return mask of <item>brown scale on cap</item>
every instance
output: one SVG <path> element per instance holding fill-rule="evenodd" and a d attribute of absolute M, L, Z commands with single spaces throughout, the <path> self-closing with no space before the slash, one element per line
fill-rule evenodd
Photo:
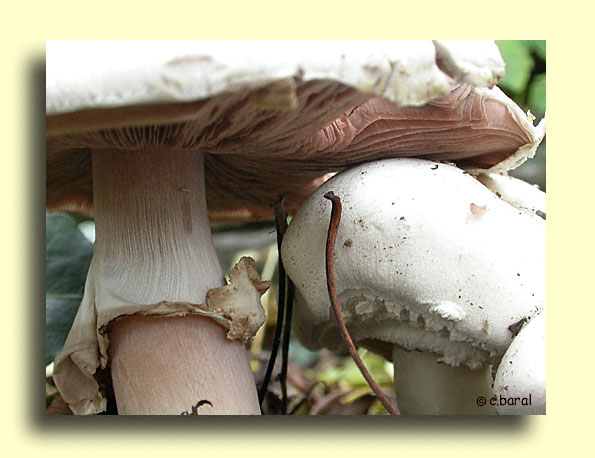
<path fill-rule="evenodd" d="M 367 95 L 339 83 L 327 80 L 304 82 L 291 78 L 270 84 L 272 96 L 261 103 L 263 90 L 229 92 L 196 102 L 83 111 L 47 117 L 47 206 L 49 210 L 93 212 L 91 152 L 94 148 L 148 149 L 158 148 L 165 153 L 176 150 L 193 150 L 207 153 L 205 160 L 208 208 L 212 220 L 228 219 L 241 220 L 271 217 L 270 203 L 281 193 L 286 194 L 286 207 L 291 213 L 326 179 L 325 174 L 355 164 L 387 157 L 422 157 L 430 159 L 455 161 L 463 166 L 482 168 L 493 166 L 514 153 L 522 146 L 534 142 L 532 134 L 512 113 L 502 96 L 494 97 L 486 90 L 476 90 L 466 85 L 459 85 L 447 96 L 418 107 L 399 107 L 384 99 Z"/>

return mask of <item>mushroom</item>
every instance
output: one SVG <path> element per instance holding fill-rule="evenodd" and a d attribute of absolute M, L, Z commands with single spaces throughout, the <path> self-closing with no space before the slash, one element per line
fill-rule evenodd
<path fill-rule="evenodd" d="M 337 237 L 335 261 L 335 280 L 342 313 L 354 341 L 393 360 L 398 404 L 402 412 L 413 414 L 495 413 L 492 406 L 477 406 L 478 396 L 491 397 L 491 369 L 508 349 L 514 336 L 509 327 L 539 314 L 545 308 L 545 221 L 533 213 L 521 211 L 498 196 L 469 174 L 450 164 L 418 159 L 386 159 L 345 170 L 324 183 L 302 206 L 291 222 L 283 240 L 282 257 L 287 273 L 296 285 L 295 330 L 298 338 L 310 349 L 328 348 L 336 350 L 343 346 L 330 310 L 325 278 L 325 243 L 330 211 L 324 194 L 331 191 L 342 199 L 343 214 Z"/>
<path fill-rule="evenodd" d="M 518 209 L 541 217 L 546 219 L 546 196 L 538 187 L 521 180 L 505 174 L 487 173 L 482 173 L 476 178 L 501 198 L 513 206 Z"/>
<path fill-rule="evenodd" d="M 504 355 L 497 370 L 494 383 L 494 398 L 492 402 L 496 405 L 497 412 L 502 415 L 537 414 L 546 414 L 546 378 L 545 329 L 546 325 L 545 312 L 542 312 L 527 323 L 520 331 L 513 341 Z"/>
<path fill-rule="evenodd" d="M 269 204 L 284 192 L 289 210 L 295 209 L 323 180 L 322 175 L 348 165 L 387 156 L 426 154 L 433 158 L 457 160 L 470 167 L 490 170 L 504 158 L 517 163 L 533 155 L 539 136 L 498 90 L 477 88 L 470 84 L 492 85 L 504 71 L 496 46 L 491 41 L 456 53 L 457 43 L 409 42 L 248 43 L 226 42 L 84 42 L 49 42 L 47 47 L 46 200 L 47 209 L 93 212 L 98 236 L 82 302 L 63 351 L 56 359 L 54 377 L 61 394 L 75 414 L 98 413 L 106 408 L 106 376 L 111 376 L 120 413 L 140 414 L 219 413 L 259 413 L 255 389 L 242 342 L 249 341 L 264 318 L 258 299 L 268 285 L 259 278 L 250 260 L 244 259 L 230 274 L 230 285 L 226 285 L 212 245 L 208 219 L 245 219 L 270 216 Z"/>

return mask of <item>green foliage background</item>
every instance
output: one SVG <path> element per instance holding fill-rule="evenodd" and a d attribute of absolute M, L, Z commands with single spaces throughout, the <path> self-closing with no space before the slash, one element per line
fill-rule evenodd
<path fill-rule="evenodd" d="M 87 240 L 77 227 L 77 221 L 69 215 L 63 214 L 51 214 L 46 216 L 46 331 L 45 365 L 49 364 L 61 350 L 82 298 L 87 273 L 93 252 L 93 244 Z"/>
<path fill-rule="evenodd" d="M 546 61 L 546 40 L 498 40 L 497 44 L 506 63 L 506 74 L 500 81 L 498 85 L 523 108 L 530 109 L 537 117 L 544 117 L 546 106 L 546 75 L 545 71 Z"/>

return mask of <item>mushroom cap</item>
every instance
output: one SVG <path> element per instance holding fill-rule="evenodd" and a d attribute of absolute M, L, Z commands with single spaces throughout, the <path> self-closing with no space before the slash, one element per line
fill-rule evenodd
<path fill-rule="evenodd" d="M 325 276 L 325 245 L 330 215 L 330 205 L 323 195 L 331 190 L 342 199 L 343 213 L 337 236 L 335 267 L 336 287 L 343 315 L 354 340 L 388 356 L 394 343 L 408 350 L 430 351 L 440 355 L 443 361 L 454 366 L 464 364 L 473 369 L 492 361 L 506 351 L 513 337 L 509 327 L 520 320 L 538 314 L 545 305 L 545 221 L 538 216 L 523 212 L 503 200 L 463 170 L 448 164 L 416 159 L 389 159 L 370 163 L 341 172 L 322 185 L 303 205 L 292 220 L 283 240 L 282 257 L 287 273 L 296 285 L 296 313 L 295 330 L 299 339 L 309 348 L 341 348 L 342 344 L 330 311 Z"/>
<path fill-rule="evenodd" d="M 546 314 L 543 312 L 537 316 L 531 319 L 519 332 L 504 355 L 496 373 L 494 384 L 494 394 L 498 399 L 496 410 L 500 415 L 546 414 L 546 343 L 545 339 L 546 327 Z"/>
<path fill-rule="evenodd" d="M 453 73 L 459 82 L 465 81 L 479 87 L 492 87 L 504 73 L 504 63 L 494 41 L 426 41 L 49 41 L 47 48 L 47 87 L 46 111 L 51 115 L 91 109 L 158 103 L 184 102 L 208 98 L 230 90 L 261 87 L 272 81 L 298 76 L 304 81 L 331 79 L 361 90 L 386 97 L 399 105 L 421 105 L 438 96 L 446 95 L 453 87 Z M 449 70 L 439 69 L 436 60 L 448 64 Z"/>
<path fill-rule="evenodd" d="M 505 174 L 489 173 L 491 174 L 481 174 L 477 176 L 478 180 L 505 201 L 509 203 L 518 209 L 541 217 L 546 219 L 546 195 L 536 185 L 532 185 L 524 181 Z"/>
<path fill-rule="evenodd" d="M 239 218 L 270 216 L 270 203 L 283 192 L 289 211 L 294 210 L 325 178 L 325 174 L 353 164 L 385 157 L 422 155 L 426 157 L 459 161 L 464 166 L 487 169 L 512 156 L 508 169 L 530 155 L 543 132 L 535 129 L 518 107 L 497 89 L 477 89 L 472 86 L 492 86 L 503 73 L 503 63 L 494 42 L 465 43 L 420 41 L 354 42 L 49 42 L 47 48 L 47 140 L 47 208 L 92 212 L 91 148 L 139 149 L 156 147 L 164 153 L 181 149 L 208 153 L 205 160 L 208 204 L 212 218 L 235 216 Z"/>

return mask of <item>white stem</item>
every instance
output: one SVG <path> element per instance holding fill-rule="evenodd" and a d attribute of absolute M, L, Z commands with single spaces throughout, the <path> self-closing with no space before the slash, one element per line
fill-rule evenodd
<path fill-rule="evenodd" d="M 96 228 L 95 259 L 96 274 L 101 280 L 100 290 L 128 303 L 150 304 L 161 301 L 203 303 L 208 290 L 224 284 L 223 277 L 212 242 L 205 199 L 203 157 L 202 153 L 147 151 L 115 151 L 102 150 L 93 152 L 94 207 Z"/>
<path fill-rule="evenodd" d="M 97 237 L 95 245 L 94 266 L 95 300 L 99 323 L 111 323 L 109 330 L 111 371 L 119 412 L 126 414 L 181 414 L 201 400 L 208 400 L 213 406 L 205 405 L 197 412 L 208 414 L 258 414 L 259 410 L 255 388 L 244 346 L 225 337 L 226 330 L 209 318 L 194 316 L 171 318 L 159 318 L 136 315 L 113 320 L 139 308 L 143 312 L 164 303 L 175 311 L 176 303 L 204 304 L 207 291 L 225 284 L 212 242 L 205 201 L 203 159 L 202 153 L 181 152 L 100 150 L 93 152 L 94 201 Z"/>
<path fill-rule="evenodd" d="M 495 408 L 489 404 L 492 396 L 492 381 L 490 367 L 478 370 L 471 370 L 465 366 L 455 367 L 437 362 L 438 356 L 434 354 L 414 351 L 406 351 L 395 345 L 393 349 L 394 379 L 398 406 L 403 414 L 418 415 L 495 415 Z M 481 407 L 481 400 L 477 402 L 480 396 L 486 400 L 486 404 Z"/>

